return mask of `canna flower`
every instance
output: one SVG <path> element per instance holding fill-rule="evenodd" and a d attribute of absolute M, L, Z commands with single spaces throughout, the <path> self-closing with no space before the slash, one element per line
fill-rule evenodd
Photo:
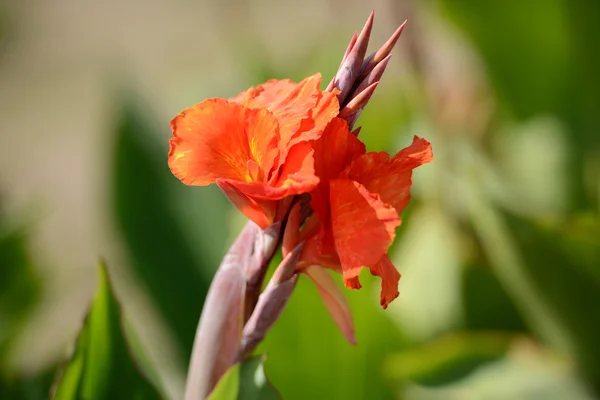
<path fill-rule="evenodd" d="M 403 23 L 376 53 L 365 56 L 375 15 L 371 13 L 360 33 L 354 33 L 337 72 L 325 91 L 320 91 L 321 75 L 314 75 L 297 84 L 288 80 L 272 80 L 243 92 L 231 99 L 209 99 L 184 111 L 171 121 L 173 137 L 170 141 L 169 165 L 173 173 L 185 184 L 203 186 L 216 183 L 231 201 L 255 224 L 249 223 L 229 250 L 212 282 L 202 314 L 194 344 L 186 388 L 186 398 L 205 398 L 228 368 L 248 356 L 262 340 L 281 314 L 296 285 L 299 273 L 304 273 L 314 282 L 328 310 L 344 336 L 352 343 L 356 343 L 351 312 L 344 295 L 325 267 L 341 273 L 346 287 L 360 289 L 359 274 L 364 267 L 382 280 L 381 304 L 384 308 L 397 297 L 400 276 L 386 254 L 401 221 L 399 215 L 409 202 L 412 170 L 432 160 L 431 145 L 426 141 L 415 136 L 412 145 L 392 157 L 386 153 L 367 152 L 363 143 L 356 138 L 361 128 L 350 131 L 377 87 L 391 57 L 390 53 L 404 28 Z M 284 257 L 261 293 L 260 289 L 275 249 L 281 241 Z"/>
<path fill-rule="evenodd" d="M 187 185 L 205 186 L 216 182 L 236 207 L 263 229 L 284 218 L 293 196 L 311 191 L 318 185 L 319 179 L 314 172 L 314 151 L 310 143 L 320 137 L 328 124 L 339 112 L 339 105 L 335 91 L 327 92 L 319 90 L 321 74 L 315 74 L 298 83 L 287 80 L 271 80 L 255 88 L 251 88 L 232 99 L 208 99 L 182 112 L 171 121 L 172 135 L 168 160 L 169 166 L 174 175 Z"/>
<path fill-rule="evenodd" d="M 300 232 L 299 205 L 294 206 L 284 240 L 285 253 L 297 243 L 305 242 L 297 267 L 301 272 L 304 268 L 319 287 L 319 281 L 313 277 L 315 270 L 307 267 L 318 265 L 342 273 L 345 286 L 354 289 L 360 289 L 359 274 L 363 268 L 368 268 L 372 274 L 380 277 L 382 282 L 380 304 L 384 308 L 399 295 L 398 286 L 400 275 L 386 254 L 395 237 L 395 230 L 401 223 L 400 214 L 409 202 L 412 172 L 414 168 L 432 161 L 433 157 L 430 143 L 415 136 L 411 145 L 391 157 L 385 152 L 367 152 L 364 144 L 349 131 L 347 123 L 340 118 L 334 118 L 323 134 L 314 144 L 315 172 L 320 179 L 319 185 L 311 192 L 311 206 L 314 211 Z"/>

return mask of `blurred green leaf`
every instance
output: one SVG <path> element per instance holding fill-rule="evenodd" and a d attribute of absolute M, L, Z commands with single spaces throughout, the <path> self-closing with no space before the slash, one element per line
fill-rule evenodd
<path fill-rule="evenodd" d="M 224 377 L 220 380 L 210 397 L 210 400 L 277 400 L 279 397 L 275 390 L 268 381 L 265 375 L 263 367 L 264 356 L 257 356 L 246 360 L 242 364 L 237 364 L 228 370 Z"/>
<path fill-rule="evenodd" d="M 256 356 L 244 361 L 241 365 L 239 373 L 240 375 L 240 391 L 238 397 L 239 400 L 276 400 L 280 398 L 276 391 L 272 386 L 265 375 L 264 366 L 264 356 Z"/>
<path fill-rule="evenodd" d="M 47 399 L 54 379 L 56 374 L 54 366 L 46 369 L 42 372 L 32 376 L 14 375 L 9 373 L 0 378 L 0 399 L 15 400 L 43 400 Z"/>
<path fill-rule="evenodd" d="M 521 118 L 527 118 L 539 113 L 559 110 L 564 104 L 568 83 L 565 79 L 568 75 L 570 49 L 566 18 L 562 0 L 530 1 L 526 3 L 510 3 L 500 0 L 490 0 L 482 2 L 443 0 L 444 9 L 449 17 L 465 30 L 478 49 L 486 64 L 488 72 L 501 99 L 505 100 L 505 104 Z"/>
<path fill-rule="evenodd" d="M 594 205 L 598 198 L 598 193 L 583 180 L 583 171 L 589 156 L 594 157 L 600 147 L 600 117 L 596 111 L 600 102 L 600 81 L 597 72 L 600 67 L 600 57 L 596 51 L 589 51 L 597 46 L 597 38 L 600 34 L 600 2 L 584 0 L 538 0 L 525 3 L 494 0 L 478 2 L 459 0 L 441 0 L 446 15 L 466 33 L 480 53 L 499 99 L 505 108 L 522 120 L 539 114 L 553 114 L 568 126 L 570 139 L 569 194 L 572 209 L 582 209 Z"/>
<path fill-rule="evenodd" d="M 7 226 L 0 215 L 0 366 L 3 353 L 11 338 L 16 335 L 24 319 L 39 296 L 40 288 L 40 282 L 28 253 L 26 232 L 22 229 L 15 229 Z"/>
<path fill-rule="evenodd" d="M 359 291 L 343 290 L 350 304 L 356 328 L 357 346 L 348 344 L 329 316 L 314 285 L 305 277 L 301 276 L 297 286 L 284 312 L 258 351 L 269 353 L 265 366 L 267 374 L 277 387 L 282 397 L 287 400 L 316 398 L 331 399 L 358 398 L 391 399 L 395 397 L 391 383 L 381 374 L 386 356 L 407 346 L 408 340 L 386 314 L 378 304 L 379 281 L 365 273 L 361 278 L 364 287 Z"/>
<path fill-rule="evenodd" d="M 114 296 L 105 266 L 101 265 L 99 269 L 99 280 L 97 292 L 76 343 L 73 355 L 64 369 L 57 385 L 53 398 L 57 400 L 82 399 L 158 399 L 162 397 L 153 385 L 143 376 L 130 356 L 130 350 L 124 334 L 120 306 Z"/>
<path fill-rule="evenodd" d="M 414 384 L 407 385 L 403 393 L 403 398 L 414 400 L 478 399 L 495 400 L 513 399 L 526 400 L 589 400 L 593 398 L 586 390 L 585 386 L 577 378 L 568 361 L 557 356 L 555 352 L 539 347 L 536 343 L 524 338 L 514 340 L 505 356 L 497 360 L 481 366 L 463 378 L 446 385 L 438 386 L 426 386 Z"/>
<path fill-rule="evenodd" d="M 14 400 L 47 398 L 52 378 L 51 374 L 46 372 L 36 376 L 24 376 L 10 369 L 6 362 L 7 354 L 13 340 L 19 336 L 26 320 L 40 296 L 41 283 L 34 265 L 29 253 L 28 244 L 28 231 L 20 226 L 14 227 L 0 207 L 0 398 Z"/>
<path fill-rule="evenodd" d="M 240 373 L 240 365 L 236 364 L 227 371 L 224 376 L 220 379 L 215 388 L 209 397 L 209 400 L 236 400 L 239 393 Z"/>
<path fill-rule="evenodd" d="M 466 328 L 474 330 L 496 330 L 518 332 L 528 332 L 527 328 L 512 300 L 508 295 L 491 269 L 476 265 L 470 265 L 464 268 L 462 287 L 464 315 Z"/>
<path fill-rule="evenodd" d="M 187 357 L 190 353 L 198 320 L 213 272 L 219 264 L 227 242 L 227 225 L 223 223 L 227 202 L 216 188 L 198 188 L 183 186 L 170 172 L 167 163 L 168 146 L 166 139 L 160 147 L 156 142 L 158 137 L 131 101 L 124 101 L 116 128 L 116 137 L 113 173 L 113 208 L 116 220 L 129 251 L 130 265 L 134 273 L 146 287 L 152 299 L 177 340 L 181 354 Z M 210 235 L 205 232 L 210 226 Z M 166 120 L 163 125 L 168 130 Z"/>
<path fill-rule="evenodd" d="M 525 259 L 528 273 L 534 278 L 535 285 L 544 293 L 546 301 L 552 308 L 557 318 L 566 326 L 571 338 L 570 352 L 579 366 L 584 376 L 594 388 L 597 394 L 600 393 L 600 342 L 600 315 L 595 307 L 600 303 L 600 282 L 596 279 L 590 279 L 590 271 L 600 268 L 597 258 L 586 257 L 584 252 L 564 252 L 564 243 L 572 240 L 572 233 L 559 228 L 555 229 L 544 228 L 530 221 L 507 213 L 506 218 Z M 590 241 L 587 248 L 594 254 L 599 254 L 600 244 Z"/>
<path fill-rule="evenodd" d="M 393 380 L 402 382 L 407 380 L 411 380 L 423 385 L 432 386 L 443 385 L 463 378 L 483 364 L 497 359 L 506 353 L 513 336 L 499 332 L 479 332 L 475 333 L 459 332 L 428 342 L 424 345 L 401 352 L 390 357 L 386 362 L 385 373 Z"/>
<path fill-rule="evenodd" d="M 386 85 L 379 87 L 376 93 L 370 101 L 368 105 L 360 116 L 355 126 L 363 126 L 360 135 L 360 139 L 364 141 L 369 151 L 388 151 L 393 154 L 410 143 L 411 137 L 405 133 L 409 130 L 407 124 L 410 110 L 401 92 L 397 90 L 399 83 L 386 81 Z"/>
<path fill-rule="evenodd" d="M 535 282 L 535 276 L 528 273 L 526 264 L 516 242 L 501 214 L 474 186 L 467 192 L 469 215 L 475 235 L 475 239 L 479 242 L 488 261 L 498 279 L 518 308 L 521 315 L 533 332 L 548 343 L 566 352 L 572 345 L 572 338 L 569 334 L 568 328 L 556 316 L 543 291 Z"/>
<path fill-rule="evenodd" d="M 578 260 L 575 265 L 582 269 L 582 271 L 588 274 L 589 278 L 595 280 L 600 286 L 600 216 L 595 213 L 583 213 L 574 215 L 562 226 L 558 226 L 554 228 L 554 233 L 560 236 L 559 240 L 555 240 L 560 248 L 569 259 Z"/>

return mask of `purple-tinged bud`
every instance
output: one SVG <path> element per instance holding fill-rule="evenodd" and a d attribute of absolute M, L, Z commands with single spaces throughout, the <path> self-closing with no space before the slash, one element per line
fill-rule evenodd
<path fill-rule="evenodd" d="M 246 276 L 242 267 L 247 254 L 230 252 L 225 257 L 214 278 L 207 295 L 196 333 L 189 366 L 185 394 L 185 400 L 205 399 L 226 371 L 235 363 L 238 352 L 243 323 Z"/>
<path fill-rule="evenodd" d="M 345 104 L 347 98 L 359 75 L 365 56 L 372 28 L 374 13 L 372 11 L 361 32 L 356 41 L 342 63 L 334 79 L 333 87 L 334 87 L 340 91 L 337 97 L 341 106 Z"/>
<path fill-rule="evenodd" d="M 352 92 L 356 94 L 360 93 L 369 86 L 380 81 L 385 70 L 388 64 L 392 54 L 389 54 L 371 70 L 371 72 L 362 80 L 358 86 L 358 87 Z"/>
<path fill-rule="evenodd" d="M 340 111 L 339 116 L 340 118 L 347 119 L 351 115 L 364 108 L 374 92 L 379 82 L 375 82 L 367 87 L 362 91 L 353 97 L 351 101 Z"/>
<path fill-rule="evenodd" d="M 240 359 L 253 350 L 257 344 L 261 342 L 280 315 L 288 301 L 295 287 L 297 276 L 295 269 L 296 265 L 304 244 L 300 244 L 286 256 L 277 268 L 268 284 L 259 298 L 253 313 L 243 329 L 240 352 L 239 350 L 238 357 Z"/>
<path fill-rule="evenodd" d="M 391 51 L 395 45 L 399 38 L 407 22 L 406 19 L 400 26 L 384 44 L 380 49 L 366 58 L 361 68 L 360 79 L 364 79 L 374 68 L 378 64 L 391 53 Z"/>
<path fill-rule="evenodd" d="M 247 285 L 246 289 L 245 310 L 245 316 L 244 321 L 247 321 L 255 307 L 259 296 L 268 265 L 276 249 L 280 236 L 282 222 L 277 222 L 262 230 L 256 225 L 250 221 L 244 230 L 248 229 L 248 225 L 253 225 L 255 229 L 248 235 L 246 240 L 253 245 L 252 250 L 246 265 Z M 240 236 L 244 236 L 244 232 Z"/>
<path fill-rule="evenodd" d="M 350 52 L 354 46 L 357 40 L 358 34 L 358 32 L 355 32 L 351 39 L 349 44 L 345 52 L 339 67 L 338 66 L 338 70 L 341 68 L 344 62 L 348 56 Z M 334 87 L 335 77 L 334 77 L 327 86 L 326 91 L 332 91 Z"/>

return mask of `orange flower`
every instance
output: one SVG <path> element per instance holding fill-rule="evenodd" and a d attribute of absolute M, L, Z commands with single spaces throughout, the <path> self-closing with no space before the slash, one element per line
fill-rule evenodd
<path fill-rule="evenodd" d="M 169 166 L 174 175 L 187 185 L 205 186 L 216 182 L 231 201 L 249 218 L 263 228 L 282 218 L 291 198 L 281 202 L 286 197 L 312 191 L 320 181 L 314 172 L 314 151 L 309 142 L 319 138 L 327 125 L 340 111 L 335 92 L 324 92 L 319 89 L 321 78 L 320 74 L 316 74 L 297 84 L 289 80 L 272 80 L 246 91 L 231 99 L 209 99 L 183 111 L 171 121 L 173 137 L 170 141 Z"/>
<path fill-rule="evenodd" d="M 412 144 L 391 158 L 386 152 L 367 152 L 363 143 L 349 132 L 346 122 L 336 117 L 329 125 L 319 140 L 314 143 L 315 173 L 321 179 L 318 185 L 311 193 L 311 205 L 315 212 L 306 223 L 302 231 L 296 234 L 291 233 L 284 237 L 284 245 L 288 250 L 296 243 L 306 241 L 297 267 L 302 268 L 315 264 L 330 268 L 342 273 L 346 287 L 357 289 L 361 287 L 358 276 L 362 268 L 369 268 L 372 274 L 382 278 L 380 302 L 384 308 L 398 296 L 398 284 L 400 275 L 386 254 L 395 237 L 395 230 L 401 223 L 399 215 L 409 202 L 412 170 L 417 167 L 433 160 L 430 142 L 415 136 Z M 292 212 L 299 212 L 297 206 Z"/>

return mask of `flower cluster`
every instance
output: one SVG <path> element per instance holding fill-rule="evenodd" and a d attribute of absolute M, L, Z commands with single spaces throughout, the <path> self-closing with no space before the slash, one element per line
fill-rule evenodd
<path fill-rule="evenodd" d="M 171 123 L 173 137 L 170 142 L 169 165 L 173 173 L 185 184 L 203 186 L 216 182 L 237 208 L 263 229 L 276 222 L 287 220 L 283 243 L 284 254 L 302 243 L 303 247 L 296 269 L 302 272 L 315 265 L 332 269 L 343 274 L 345 285 L 350 288 L 361 288 L 358 277 L 363 267 L 382 279 L 381 304 L 384 308 L 398 295 L 399 274 L 386 254 L 395 237 L 395 230 L 401 224 L 400 214 L 409 202 L 412 170 L 432 160 L 431 146 L 426 140 L 415 137 L 412 144 L 392 157 L 384 152 L 367 152 L 364 144 L 350 131 L 347 121 L 339 117 L 338 90 L 320 91 L 321 76 L 317 73 L 297 84 L 287 80 L 272 80 L 243 92 L 233 99 L 208 99 L 180 113 Z M 309 218 L 302 220 L 301 205 L 298 195 L 310 194 Z"/>

